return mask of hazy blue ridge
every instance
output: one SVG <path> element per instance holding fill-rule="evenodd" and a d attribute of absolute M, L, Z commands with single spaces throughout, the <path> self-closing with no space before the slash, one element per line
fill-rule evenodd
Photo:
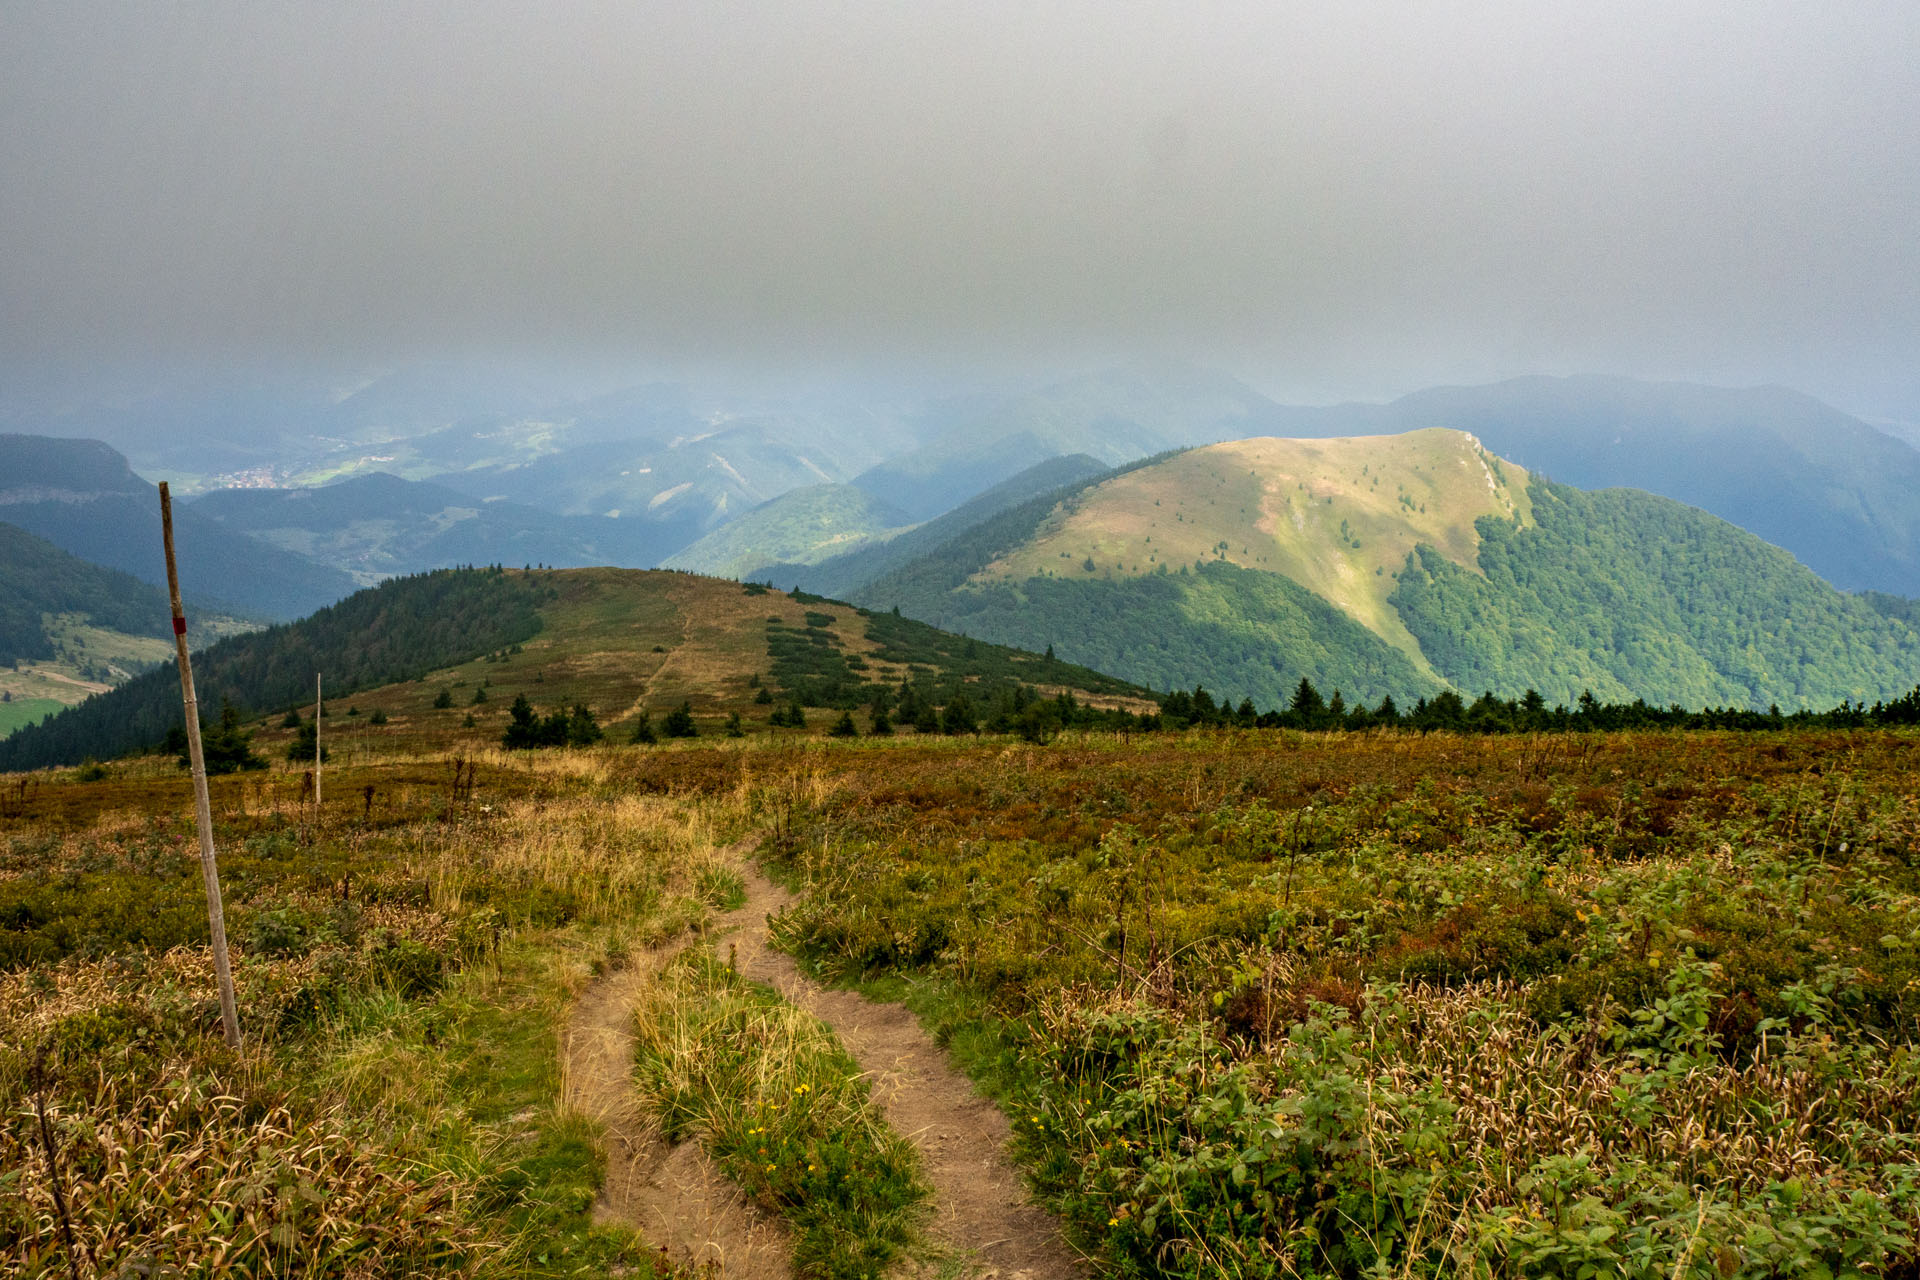
<path fill-rule="evenodd" d="M 1288 414 L 1263 396 L 1228 375 L 1173 361 L 1148 366 L 1114 369 L 1061 382 L 986 406 L 952 423 L 941 437 L 883 462 L 854 478 L 854 483 L 908 511 L 917 519 L 930 519 L 1030 467 L 1057 456 L 1085 453 L 1108 467 L 1173 449 L 1268 433 Z"/>
<path fill-rule="evenodd" d="M 388 581 L 355 594 L 303 620 L 220 641 L 194 656 L 195 680 L 203 724 L 212 722 L 224 698 L 249 712 L 273 710 L 311 698 L 315 673 L 323 674 L 331 695 L 407 680 L 529 638 L 540 629 L 539 607 L 551 593 L 530 576 L 475 570 L 444 570 Z M 145 674 L 0 741 L 0 772 L 75 763 L 89 756 L 105 759 L 155 744 L 183 721 L 178 675 L 170 665 Z"/>
<path fill-rule="evenodd" d="M 192 510 L 218 519 L 225 527 L 293 548 L 310 557 L 356 575 L 361 580 L 468 564 L 650 567 L 672 539 L 649 522 L 593 516 L 564 516 L 520 503 L 482 501 L 447 486 L 375 472 L 315 488 L 216 490 L 195 500 Z"/>
<path fill-rule="evenodd" d="M 1656 705 L 1827 708 L 1845 699 L 1872 701 L 1900 695 L 1920 681 L 1920 631 L 1889 609 L 1835 590 L 1786 552 L 1704 511 L 1636 490 L 1588 492 L 1537 479 L 1531 487 L 1535 525 L 1522 530 L 1492 517 L 1480 520 L 1479 575 L 1423 547 L 1410 558 L 1391 599 L 1437 672 L 1464 692 L 1512 696 L 1531 686 L 1551 701 L 1572 702 L 1584 689 L 1609 702 L 1641 697 Z"/>

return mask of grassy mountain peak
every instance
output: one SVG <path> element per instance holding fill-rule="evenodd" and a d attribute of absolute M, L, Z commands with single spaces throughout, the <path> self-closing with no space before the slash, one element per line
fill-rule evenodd
<path fill-rule="evenodd" d="M 1060 655 L 1161 689 L 1195 684 L 1266 706 L 1286 702 L 1302 677 L 1355 698 L 1431 696 L 1443 688 L 1516 697 L 1529 688 L 1569 704 L 1588 689 L 1606 700 L 1793 709 L 1900 695 L 1920 676 L 1920 641 L 1903 603 L 1841 594 L 1779 548 L 1697 508 L 1631 489 L 1585 492 L 1549 482 L 1490 452 L 1465 431 L 1426 428 L 1400 436 L 1238 441 L 1160 457 L 1001 514 L 862 588 L 856 597 L 971 634 L 1030 647 L 1057 644 Z"/>
<path fill-rule="evenodd" d="M 1474 566 L 1481 539 L 1475 523 L 1486 516 L 1527 524 L 1530 518 L 1526 471 L 1490 454 L 1467 432 L 1433 429 L 1392 436 L 1299 440 L 1262 437 L 1190 449 L 1158 464 L 1117 475 L 1060 507 L 1025 544 L 995 560 L 975 577 L 980 581 L 1039 577 L 1124 578 L 1217 562 L 1284 576 L 1319 595 L 1427 669 L 1418 644 L 1389 600 L 1397 574 L 1415 548 L 1426 544 L 1465 568 Z"/>

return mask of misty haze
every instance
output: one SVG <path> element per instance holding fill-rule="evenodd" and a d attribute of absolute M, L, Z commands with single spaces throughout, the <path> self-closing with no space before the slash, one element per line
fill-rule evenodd
<path fill-rule="evenodd" d="M 1920 9 L 1897 4 L 1012 4 L 102 5 L 87 1 L 0 12 L 0 1280 L 54 1275 L 944 1277 L 1903 1277 L 1920 1271 L 1920 807 Z"/>

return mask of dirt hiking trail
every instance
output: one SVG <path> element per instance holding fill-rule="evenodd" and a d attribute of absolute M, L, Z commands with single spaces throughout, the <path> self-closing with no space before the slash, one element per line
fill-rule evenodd
<path fill-rule="evenodd" d="M 1032 1204 L 1022 1177 L 1004 1152 L 1012 1131 L 1006 1117 L 954 1069 L 911 1012 L 899 1005 L 873 1002 L 854 992 L 824 989 L 803 975 L 791 957 L 770 947 L 766 921 L 793 899 L 744 857 L 739 867 L 747 885 L 747 904 L 734 915 L 741 973 L 774 987 L 792 1003 L 824 1021 L 870 1077 L 874 1095 L 892 1126 L 918 1148 L 934 1195 L 929 1234 L 968 1265 L 962 1274 L 1006 1280 L 1068 1280 L 1090 1274 L 1078 1255 L 1065 1244 L 1053 1215 Z"/>
<path fill-rule="evenodd" d="M 936 1273 L 985 1280 L 1082 1280 L 1092 1272 L 1062 1238 L 1056 1219 L 1030 1201 L 1024 1182 L 1004 1152 L 1012 1131 L 1006 1118 L 958 1072 L 906 1008 L 820 987 L 801 973 L 792 958 L 770 946 L 766 921 L 793 899 L 761 873 L 748 856 L 756 841 L 749 839 L 726 850 L 746 884 L 746 903 L 716 921 L 707 933 L 719 947 L 733 946 L 741 973 L 774 987 L 789 1001 L 824 1021 L 870 1077 L 875 1098 L 893 1127 L 917 1147 L 933 1194 L 928 1233 L 949 1259 Z M 691 1265 L 728 1280 L 770 1280 L 788 1277 L 788 1238 L 782 1223 L 750 1202 L 710 1162 L 696 1141 L 668 1144 L 640 1107 L 633 1081 L 632 1007 L 656 971 L 683 944 L 672 944 L 633 958 L 628 967 L 599 978 L 579 997 L 564 1043 L 566 1097 L 570 1104 L 607 1125 L 608 1173 L 595 1216 L 633 1226 L 682 1265 Z"/>
<path fill-rule="evenodd" d="M 578 998 L 562 1044 L 565 1104 L 604 1125 L 607 1165 L 605 1180 L 594 1210 L 596 1220 L 634 1227 L 678 1266 L 733 1280 L 787 1280 L 791 1250 L 785 1224 L 757 1207 L 710 1161 L 699 1141 L 669 1142 L 643 1109 L 634 1082 L 634 1005 L 662 964 L 684 944 L 676 943 L 632 956 L 627 966 L 597 978 Z"/>

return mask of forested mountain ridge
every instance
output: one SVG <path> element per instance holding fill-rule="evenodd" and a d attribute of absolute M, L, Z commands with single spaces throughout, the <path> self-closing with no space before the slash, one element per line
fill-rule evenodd
<path fill-rule="evenodd" d="M 13 525 L 0 521 L 0 709 L 0 737 L 168 660 L 173 652 L 169 605 L 164 592 L 125 573 L 88 563 Z M 195 606 L 191 608 L 190 640 L 198 646 L 252 628 L 251 624 Z"/>
<path fill-rule="evenodd" d="M 1813 707 L 1902 695 L 1920 679 L 1920 634 L 1897 604 L 1842 595 L 1779 549 L 1706 513 L 1638 491 L 1588 494 L 1540 480 L 1455 431 L 1341 441 L 1246 441 L 1191 450 L 1002 514 L 855 592 L 855 599 L 1006 643 L 1055 645 L 1060 655 L 1165 689 L 1205 681 L 1216 693 L 1281 703 L 1301 676 L 1352 697 L 1419 697 L 1443 687 L 1515 697 L 1528 688 L 1569 703 L 1581 693 L 1660 704 Z"/>
<path fill-rule="evenodd" d="M 87 563 L 9 523 L 0 522 L 0 666 L 53 657 L 54 643 L 45 621 L 47 615 L 74 614 L 91 624 L 127 635 L 163 639 L 171 635 L 169 606 L 164 593 L 128 574 Z"/>
<path fill-rule="evenodd" d="M 1383 405 L 1356 404 L 1287 412 L 1286 433 L 1337 436 L 1441 427 L 1473 433 L 1492 451 L 1560 482 L 1588 490 L 1628 486 L 1696 506 L 1786 549 L 1829 582 L 1845 590 L 1873 589 L 1920 597 L 1920 448 L 1809 396 L 1781 387 L 1730 388 L 1596 376 L 1529 376 L 1483 386 L 1435 387 Z"/>
<path fill-rule="evenodd" d="M 165 586 L 157 490 L 130 469 L 124 457 L 102 442 L 0 433 L 0 517 L 82 560 L 124 572 L 154 586 Z M 182 504 L 174 511 L 182 592 L 189 598 L 250 617 L 282 619 L 302 615 L 351 593 L 358 584 L 345 573 L 235 532 Z"/>
<path fill-rule="evenodd" d="M 1808 708 L 1894 697 L 1920 681 L 1920 629 L 1866 599 L 1836 591 L 1784 551 L 1695 508 L 1632 489 L 1583 491 L 1535 479 L 1532 524 L 1525 528 L 1483 519 L 1482 544 L 1471 571 L 1422 547 L 1400 575 L 1392 601 L 1437 668 L 1461 690 L 1534 688 L 1552 701 L 1568 702 L 1589 690 L 1605 702 L 1642 697 L 1661 705 Z"/>

